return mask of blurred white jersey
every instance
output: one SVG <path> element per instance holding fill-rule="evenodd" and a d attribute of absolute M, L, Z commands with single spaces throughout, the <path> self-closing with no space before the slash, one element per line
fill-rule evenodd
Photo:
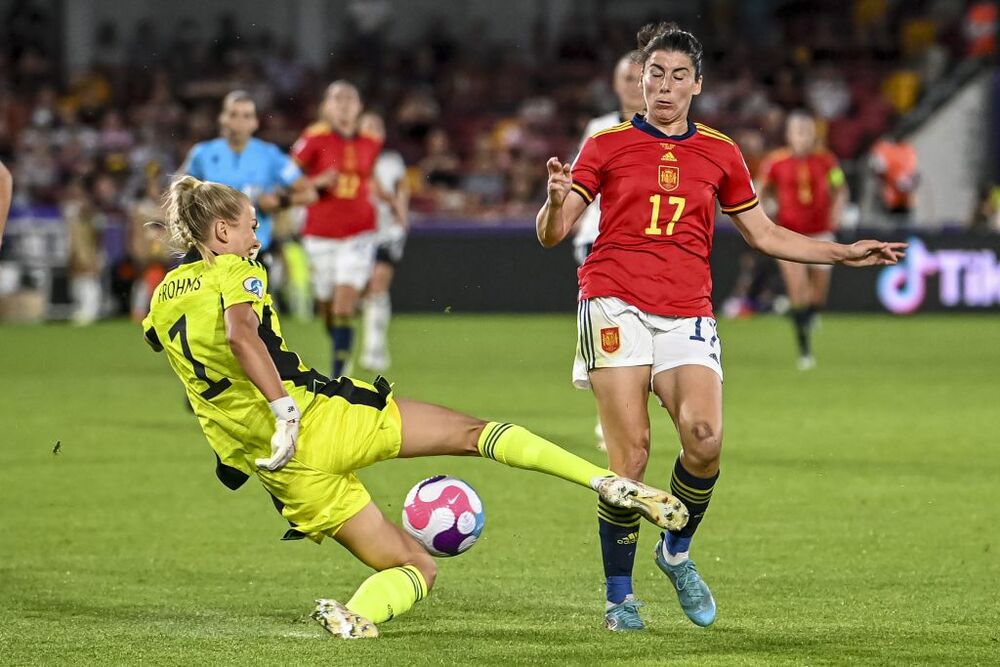
<path fill-rule="evenodd" d="M 585 210 L 577 222 L 577 229 L 574 239 L 578 263 L 582 263 L 585 254 L 581 253 L 581 248 L 592 245 L 599 234 L 600 212 L 600 194 L 594 200 Z M 581 149 L 586 139 L 598 132 L 612 127 L 625 121 L 618 110 L 605 115 L 594 118 L 587 123 L 580 145 Z"/>
<path fill-rule="evenodd" d="M 384 150 L 378 157 L 373 169 L 373 176 L 383 192 L 391 196 L 395 193 L 400 183 L 406 177 L 406 166 L 402 156 L 395 150 Z M 380 237 L 387 229 L 395 225 L 395 219 L 390 204 L 379 197 L 375 197 L 377 225 Z"/>

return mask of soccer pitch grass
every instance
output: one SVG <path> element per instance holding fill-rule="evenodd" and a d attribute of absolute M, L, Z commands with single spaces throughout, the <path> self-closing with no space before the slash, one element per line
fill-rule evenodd
<path fill-rule="evenodd" d="M 384 625 L 379 640 L 346 642 L 330 637 L 308 618 L 314 597 L 346 599 L 369 571 L 334 543 L 279 542 L 286 525 L 256 481 L 234 493 L 214 479 L 212 455 L 164 358 L 148 351 L 136 325 L 116 321 L 81 330 L 58 325 L 0 328 L 0 437 L 4 459 L 0 474 L 0 663 L 7 664 L 606 664 L 994 664 L 1000 660 L 1000 468 L 998 317 L 826 317 L 816 339 L 818 368 L 805 374 L 795 370 L 791 327 L 779 318 L 721 322 L 726 368 L 725 452 L 720 483 L 692 553 L 719 602 L 719 620 L 707 631 L 689 624 L 651 557 L 657 531 L 642 526 L 635 581 L 649 631 L 617 636 L 602 629 L 602 578 L 593 494 L 559 480 L 475 459 L 442 458 L 382 463 L 361 473 L 377 501 L 397 522 L 403 496 L 413 483 L 436 472 L 461 476 L 479 491 L 487 508 L 484 536 L 468 554 L 441 562 L 437 588 L 409 614 Z M 516 421 L 595 462 L 593 398 L 568 384 L 575 332 L 573 316 L 441 316 L 401 316 L 393 322 L 393 379 L 398 395 L 438 402 L 488 418 Z M 648 480 L 665 486 L 678 443 L 665 414 L 656 409 Z M 325 370 L 329 351 L 319 326 L 288 321 L 285 336 L 306 361 Z"/>

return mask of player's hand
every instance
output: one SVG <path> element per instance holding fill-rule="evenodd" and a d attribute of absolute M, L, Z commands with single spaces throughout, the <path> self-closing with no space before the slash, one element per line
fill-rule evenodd
<path fill-rule="evenodd" d="M 271 457 L 255 459 L 256 465 L 260 468 L 272 471 L 279 470 L 287 464 L 295 454 L 301 416 L 293 398 L 286 396 L 271 402 L 270 407 L 276 418 L 274 434 L 271 439 Z"/>
<path fill-rule="evenodd" d="M 311 178 L 311 180 L 314 186 L 318 189 L 326 189 L 333 185 L 337 180 L 339 173 L 336 169 L 331 167 Z"/>
<path fill-rule="evenodd" d="M 908 244 L 904 242 L 885 242 L 873 240 L 862 240 L 847 246 L 849 255 L 839 262 L 845 266 L 855 267 L 893 265 L 906 256 L 904 251 Z"/>
<path fill-rule="evenodd" d="M 273 193 L 265 193 L 257 196 L 256 203 L 257 207 L 266 213 L 272 212 L 280 208 L 280 199 L 278 195 Z"/>
<path fill-rule="evenodd" d="M 571 166 L 569 163 L 563 164 L 555 157 L 550 157 L 546 164 L 548 174 L 547 189 L 548 199 L 551 205 L 561 206 L 569 192 L 572 184 L 571 171 Z"/>
<path fill-rule="evenodd" d="M 276 420 L 275 431 L 271 439 L 271 450 L 272 454 L 270 458 L 256 458 L 256 466 L 271 471 L 278 471 L 287 464 L 295 454 L 299 428 L 299 420 Z"/>

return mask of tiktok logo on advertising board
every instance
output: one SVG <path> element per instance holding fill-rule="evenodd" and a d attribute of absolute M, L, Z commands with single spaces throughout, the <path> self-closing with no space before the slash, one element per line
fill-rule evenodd
<path fill-rule="evenodd" d="M 927 282 L 931 276 L 938 275 L 940 303 L 946 307 L 988 307 L 1000 304 L 1000 262 L 995 251 L 990 249 L 952 249 L 930 250 L 918 237 L 909 237 L 908 242 L 907 256 L 903 263 L 884 268 L 879 276 L 877 287 L 878 298 L 889 311 L 898 314 L 913 313 L 921 307 L 927 294 Z"/>

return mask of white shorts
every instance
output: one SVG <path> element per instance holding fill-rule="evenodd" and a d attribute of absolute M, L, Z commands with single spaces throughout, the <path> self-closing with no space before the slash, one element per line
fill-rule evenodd
<path fill-rule="evenodd" d="M 326 301 L 332 298 L 334 287 L 342 285 L 351 286 L 358 290 L 363 289 L 369 280 L 374 266 L 376 242 L 375 232 L 366 232 L 355 236 L 339 239 L 311 236 L 304 237 L 302 243 L 310 263 L 310 270 L 314 296 L 317 300 Z"/>
<path fill-rule="evenodd" d="M 395 266 L 402 260 L 407 234 L 407 229 L 397 224 L 390 224 L 377 230 L 377 241 L 376 260 L 386 262 Z"/>
<path fill-rule="evenodd" d="M 578 340 L 573 372 L 573 384 L 580 389 L 590 389 L 589 372 L 595 368 L 640 366 L 651 365 L 651 378 L 660 372 L 685 365 L 699 365 L 708 367 L 723 377 L 721 362 L 722 348 L 716 329 L 716 321 L 709 317 L 668 317 L 649 314 L 614 296 L 580 300 L 578 310 Z"/>

